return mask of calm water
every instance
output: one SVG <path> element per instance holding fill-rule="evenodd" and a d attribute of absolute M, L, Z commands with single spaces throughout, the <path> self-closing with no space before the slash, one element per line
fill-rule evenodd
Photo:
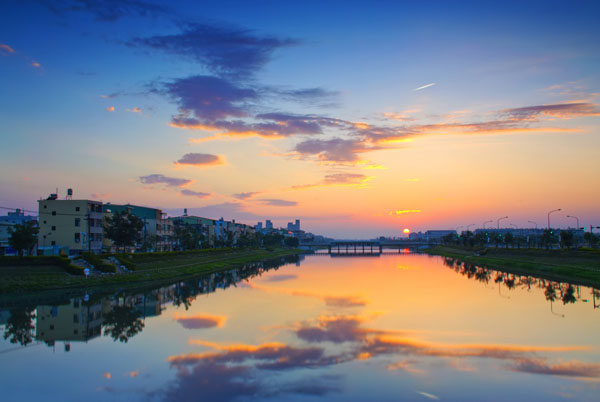
<path fill-rule="evenodd" d="M 236 400 L 303 401 L 466 401 L 600 400 L 600 294 L 589 288 L 497 273 L 455 263 L 444 258 L 413 254 L 385 254 L 378 257 L 335 257 L 312 255 L 290 264 L 250 267 L 138 293 L 117 292 L 107 295 L 91 294 L 27 306 L 12 306 L 0 312 L 0 332 L 0 383 L 3 401 L 224 401 Z"/>

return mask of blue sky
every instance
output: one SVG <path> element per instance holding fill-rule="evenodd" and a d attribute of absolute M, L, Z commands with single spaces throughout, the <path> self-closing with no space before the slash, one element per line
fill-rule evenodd
<path fill-rule="evenodd" d="M 583 184 L 600 187 L 591 172 L 572 183 L 557 167 L 543 168 L 544 157 L 562 158 L 588 172 L 597 169 L 600 42 L 598 2 L 292 2 L 178 2 L 176 9 L 169 3 L 137 1 L 8 1 L 0 18 L 0 109 L 3 167 L 0 178 L 2 206 L 37 209 L 35 200 L 58 188 L 74 187 L 79 196 L 160 207 L 175 213 L 184 207 L 251 221 L 271 217 L 283 224 L 295 216 L 333 234 L 372 228 L 370 234 L 394 234 L 404 226 L 422 230 L 433 225 L 450 226 L 500 213 L 499 202 L 479 201 L 467 208 L 451 208 L 443 218 L 444 203 L 456 204 L 455 192 L 474 193 L 487 178 L 501 184 L 525 169 L 535 169 L 534 176 L 560 183 L 555 192 L 534 189 L 522 178 L 513 190 L 526 197 L 509 210 L 522 225 L 556 192 L 575 195 L 569 199 L 555 199 L 591 220 L 599 217 L 590 200 L 599 196 L 597 189 L 580 190 Z M 510 161 L 511 168 L 500 171 L 479 161 L 471 148 L 482 147 L 492 160 Z M 149 174 L 191 180 L 184 190 L 167 182 L 143 183 Z M 222 163 L 176 164 L 187 154 L 217 156 Z M 402 221 L 386 219 L 390 209 L 423 211 Z M 467 168 L 472 182 L 458 180 L 455 190 L 445 187 L 447 169 L 456 177 L 463 177 Z M 388 189 L 396 183 L 419 178 L 419 188 L 405 183 L 395 192 Z M 244 201 L 232 195 L 243 192 L 257 193 Z M 269 199 L 287 201 L 270 206 Z M 353 200 L 342 207 L 339 200 Z"/>

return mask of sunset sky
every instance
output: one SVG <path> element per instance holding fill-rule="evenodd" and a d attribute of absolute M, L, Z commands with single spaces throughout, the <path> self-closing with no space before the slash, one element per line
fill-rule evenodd
<path fill-rule="evenodd" d="M 304 230 L 336 237 L 400 236 L 403 230 L 451 229 L 472 224 L 471 229 L 506 215 L 503 226 L 546 226 L 548 210 L 563 208 L 552 216 L 553 226 L 572 227 L 577 223 L 566 215 L 579 216 L 582 227 L 600 224 L 600 3 L 591 1 L 490 2 L 312 1 L 222 1 L 162 3 L 138 0 L 90 1 L 7 1 L 0 12 L 0 207 L 37 210 L 36 200 L 58 190 L 61 198 L 71 186 L 76 197 L 157 207 L 175 216 L 183 212 L 213 218 L 235 219 L 250 225 L 267 218 L 279 226 L 300 218 Z"/>

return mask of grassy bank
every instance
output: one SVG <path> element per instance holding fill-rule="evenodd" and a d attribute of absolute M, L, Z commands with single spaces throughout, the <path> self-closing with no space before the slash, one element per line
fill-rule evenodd
<path fill-rule="evenodd" d="M 558 281 L 567 281 L 600 288 L 600 252 L 593 250 L 555 250 L 533 249 L 501 249 L 490 248 L 477 252 L 476 250 L 457 247 L 443 246 L 436 246 L 422 250 L 428 254 L 453 258 L 476 265 L 493 269 L 518 274 L 532 275 Z"/>
<path fill-rule="evenodd" d="M 88 277 L 70 274 L 63 267 L 56 265 L 40 264 L 18 265 L 0 264 L 0 293 L 5 293 L 25 292 L 98 287 L 98 286 L 129 285 L 150 282 L 157 282 L 182 279 L 192 276 L 226 270 L 246 263 L 259 261 L 296 254 L 302 251 L 295 249 L 276 249 L 272 250 L 256 249 L 224 249 L 222 250 L 209 250 L 197 252 L 149 253 L 122 255 L 118 258 L 124 261 L 131 271 L 123 274 L 105 274 Z"/>

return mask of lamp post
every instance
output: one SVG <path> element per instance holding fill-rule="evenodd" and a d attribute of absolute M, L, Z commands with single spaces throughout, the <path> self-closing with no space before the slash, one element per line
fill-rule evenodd
<path fill-rule="evenodd" d="M 555 212 L 561 211 L 560 207 L 559 209 L 549 211 L 547 215 L 548 219 L 548 225 L 547 229 L 550 230 L 550 215 Z"/>
<path fill-rule="evenodd" d="M 467 228 L 467 232 L 470 231 L 470 227 L 475 225 L 475 223 L 471 224 L 470 224 L 466 226 Z"/>
<path fill-rule="evenodd" d="M 580 228 L 579 222 L 579 218 L 574 216 L 567 215 L 568 218 L 571 218 L 576 219 L 577 223 L 577 230 L 581 229 Z"/>
<path fill-rule="evenodd" d="M 500 220 L 506 219 L 509 217 L 507 216 L 499 218 L 497 220 L 497 229 L 499 229 L 499 224 Z"/>
<path fill-rule="evenodd" d="M 485 225 L 488 223 L 492 223 L 493 221 L 494 220 L 489 220 L 484 222 L 483 223 L 483 229 L 485 229 Z"/>
<path fill-rule="evenodd" d="M 530 221 L 527 222 L 529 223 L 533 223 L 535 226 L 536 231 L 538 227 L 538 226 L 536 222 Z"/>

